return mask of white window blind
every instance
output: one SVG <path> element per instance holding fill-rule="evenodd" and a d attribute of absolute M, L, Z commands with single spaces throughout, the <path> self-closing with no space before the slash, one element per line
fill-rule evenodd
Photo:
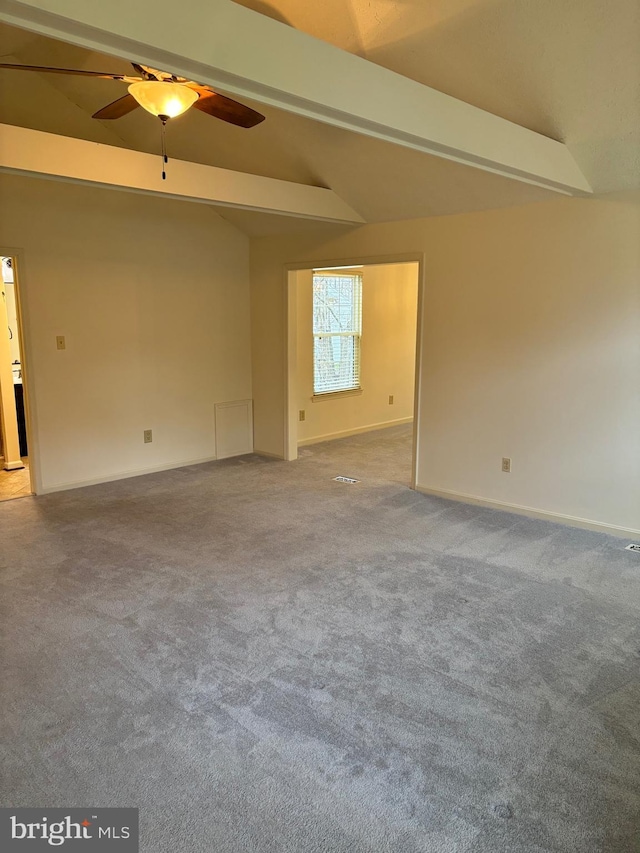
<path fill-rule="evenodd" d="M 362 303 L 362 276 L 358 274 L 317 274 L 313 275 L 313 328 L 314 394 L 319 395 L 360 388 L 360 350 Z"/>

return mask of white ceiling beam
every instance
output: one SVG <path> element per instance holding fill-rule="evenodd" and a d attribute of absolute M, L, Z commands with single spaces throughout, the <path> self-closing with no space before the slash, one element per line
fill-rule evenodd
<path fill-rule="evenodd" d="M 161 178 L 161 160 L 158 156 L 0 123 L 0 172 L 44 177 L 208 204 L 330 222 L 361 224 L 365 220 L 331 190 L 172 159 L 168 163 L 166 181 Z"/>
<path fill-rule="evenodd" d="M 320 121 L 570 195 L 587 195 L 592 190 L 566 146 L 404 77 L 227 0 L 134 0 L 111 0 L 102 3 L 83 0 L 0 0 L 0 20 L 81 46 L 166 69 L 239 96 L 245 97 Z"/>

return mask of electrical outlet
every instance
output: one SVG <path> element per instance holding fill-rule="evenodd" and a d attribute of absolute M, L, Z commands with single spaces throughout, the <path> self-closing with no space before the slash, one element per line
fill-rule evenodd
<path fill-rule="evenodd" d="M 393 395 L 389 395 L 388 401 L 390 406 L 394 404 L 394 397 Z"/>
<path fill-rule="evenodd" d="M 511 471 L 511 458 L 503 457 L 502 460 L 502 472 L 506 473 L 510 473 Z"/>
<path fill-rule="evenodd" d="M 148 430 L 144 430 L 143 435 L 144 439 L 144 443 L 151 443 L 153 439 L 152 436 L 152 430 L 150 429 L 146 429 Z"/>
<path fill-rule="evenodd" d="M 305 410 L 299 410 L 299 421 L 301 422 L 305 421 L 306 417 L 306 413 Z"/>
<path fill-rule="evenodd" d="M 56 337 L 56 346 L 58 350 L 65 350 L 66 346 L 65 337 L 61 335 L 57 336 Z"/>

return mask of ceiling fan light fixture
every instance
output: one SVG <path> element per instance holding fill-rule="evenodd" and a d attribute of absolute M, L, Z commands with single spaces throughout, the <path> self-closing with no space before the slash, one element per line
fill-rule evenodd
<path fill-rule="evenodd" d="M 195 102 L 199 97 L 197 92 L 190 88 L 179 83 L 155 81 L 134 82 L 128 87 L 129 92 L 142 107 L 150 113 L 158 117 L 174 118 L 186 112 Z"/>

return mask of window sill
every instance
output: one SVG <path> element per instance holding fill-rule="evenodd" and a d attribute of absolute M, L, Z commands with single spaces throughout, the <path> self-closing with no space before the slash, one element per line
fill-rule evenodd
<path fill-rule="evenodd" d="M 347 390 L 323 393 L 324 394 L 314 394 L 311 398 L 312 403 L 344 397 L 357 396 L 361 395 L 363 391 L 362 387 L 357 389 L 351 389 Z"/>

